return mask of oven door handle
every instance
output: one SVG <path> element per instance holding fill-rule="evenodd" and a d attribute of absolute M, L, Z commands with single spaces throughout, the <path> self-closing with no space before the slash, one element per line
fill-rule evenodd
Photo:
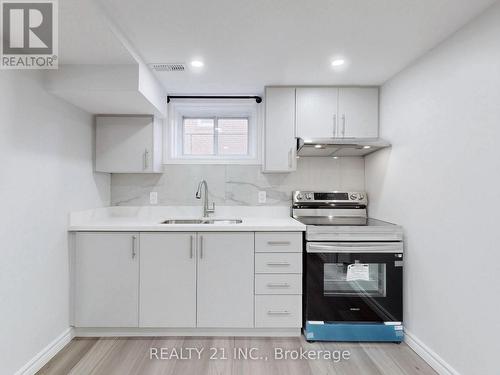
<path fill-rule="evenodd" d="M 307 242 L 306 249 L 307 253 L 403 253 L 403 242 L 390 242 L 358 243 L 321 243 Z"/>

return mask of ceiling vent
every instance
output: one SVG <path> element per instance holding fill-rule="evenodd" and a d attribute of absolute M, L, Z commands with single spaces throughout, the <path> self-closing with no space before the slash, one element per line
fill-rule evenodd
<path fill-rule="evenodd" d="M 163 71 L 170 72 L 176 72 L 183 71 L 187 70 L 185 64 L 181 63 L 153 63 L 155 64 L 150 64 L 150 67 L 154 70 L 160 72 L 165 72 Z"/>

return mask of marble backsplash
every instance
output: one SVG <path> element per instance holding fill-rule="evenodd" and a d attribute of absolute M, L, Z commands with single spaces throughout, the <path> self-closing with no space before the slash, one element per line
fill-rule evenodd
<path fill-rule="evenodd" d="M 265 205 L 278 205 L 289 206 L 291 202 L 291 191 L 296 190 L 357 190 L 364 191 L 365 183 L 364 168 L 364 158 L 350 157 L 336 159 L 330 158 L 302 158 L 297 160 L 297 171 L 286 174 L 265 174 L 261 172 L 261 166 L 253 165 L 164 165 L 164 174 L 112 174 L 111 181 L 111 205 L 130 206 L 149 205 L 149 194 L 154 191 L 158 193 L 158 205 L 201 205 L 201 201 L 195 198 L 195 193 L 199 182 L 204 178 L 208 184 L 210 201 L 218 205 L 244 205 L 248 206 Z M 258 191 L 267 191 L 267 200 L 265 204 L 258 204 Z"/>

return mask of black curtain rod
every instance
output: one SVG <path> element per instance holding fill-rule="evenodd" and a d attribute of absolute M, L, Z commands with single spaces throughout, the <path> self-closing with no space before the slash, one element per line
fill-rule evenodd
<path fill-rule="evenodd" d="M 253 99 L 257 102 L 255 103 L 261 103 L 263 99 L 259 96 L 167 96 L 167 103 L 169 103 L 171 99 Z"/>

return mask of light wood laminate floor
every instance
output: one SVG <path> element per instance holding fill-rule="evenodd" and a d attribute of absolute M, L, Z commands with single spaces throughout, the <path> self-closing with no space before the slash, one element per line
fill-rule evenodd
<path fill-rule="evenodd" d="M 357 375 L 402 374 L 406 375 L 421 374 L 437 374 L 424 361 L 405 344 L 379 343 L 308 343 L 302 338 L 193 337 L 142 337 L 140 338 L 80 338 L 74 339 L 46 365 L 39 371 L 38 375 L 200 375 L 208 374 L 219 375 L 277 375 L 281 374 L 292 375 L 328 375 L 332 374 Z M 318 359 L 288 360 L 274 359 L 275 348 L 296 350 L 301 347 L 308 350 L 350 351 L 350 358 L 336 363 L 329 359 Z M 192 348 L 205 348 L 200 359 L 193 350 L 193 359 L 150 359 L 151 349 L 167 348 L 163 355 L 171 355 L 171 349 Z M 253 351 L 260 359 L 255 360 L 234 358 L 234 348 L 258 348 L 258 352 Z M 209 359 L 214 352 L 211 348 L 225 348 L 226 359 Z M 222 355 L 219 350 L 216 357 Z"/>

